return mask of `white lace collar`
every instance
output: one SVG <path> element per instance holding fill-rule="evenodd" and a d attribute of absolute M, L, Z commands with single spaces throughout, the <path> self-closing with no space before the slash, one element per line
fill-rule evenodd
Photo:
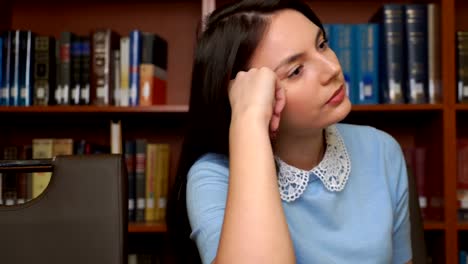
<path fill-rule="evenodd" d="M 318 177 L 329 191 L 339 191 L 343 190 L 351 170 L 351 165 L 349 156 L 342 138 L 335 125 L 333 125 L 325 129 L 326 150 L 322 161 L 310 171 L 303 170 L 292 166 L 282 161 L 279 157 L 275 156 L 278 168 L 278 181 L 280 194 L 282 201 L 290 202 L 295 200 L 300 197 L 305 190 L 308 184 L 310 175 Z"/>

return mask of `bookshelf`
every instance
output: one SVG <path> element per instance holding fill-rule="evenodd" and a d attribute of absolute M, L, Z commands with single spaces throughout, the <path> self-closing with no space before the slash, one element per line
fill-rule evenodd
<path fill-rule="evenodd" d="M 169 1 L 165 0 L 150 1 L 146 0 L 86 0 L 75 2 L 44 0 L 39 2 L 31 0 L 0 0 L 0 30 L 23 28 L 45 35 L 59 36 L 61 31 L 66 30 L 85 35 L 95 28 L 111 28 L 123 35 L 136 28 L 156 33 L 167 39 L 169 47 L 168 62 L 168 106 L 132 107 L 64 106 L 0 107 L 0 129 L 2 133 L 0 144 L 23 144 L 31 141 L 32 137 L 61 137 L 84 138 L 103 144 L 109 144 L 109 120 L 121 119 L 124 138 L 146 138 L 159 142 L 168 142 L 171 146 L 171 176 L 175 173 L 183 130 L 187 116 L 191 69 L 196 32 L 201 13 L 202 1 L 186 0 Z M 429 253 L 433 254 L 433 263 L 457 263 L 459 247 L 468 237 L 468 224 L 457 222 L 456 178 L 457 170 L 456 139 L 468 136 L 468 105 L 456 104 L 456 67 L 455 32 L 459 30 L 468 31 L 468 3 L 464 0 L 396 0 L 387 2 L 402 3 L 435 3 L 439 5 L 441 14 L 441 59 L 443 102 L 439 104 L 407 105 L 356 105 L 347 120 L 353 123 L 373 125 L 390 133 L 404 146 L 424 146 L 431 150 L 427 161 L 430 180 L 436 183 L 444 201 L 441 219 L 424 222 L 425 237 Z M 385 1 L 363 0 L 317 0 L 310 3 L 324 23 L 365 23 Z M 144 234 L 159 235 L 166 233 L 165 223 L 132 223 L 127 227 L 130 235 Z M 218 0 L 217 6 L 228 1 Z M 341 11 L 336 10 L 338 4 Z"/>

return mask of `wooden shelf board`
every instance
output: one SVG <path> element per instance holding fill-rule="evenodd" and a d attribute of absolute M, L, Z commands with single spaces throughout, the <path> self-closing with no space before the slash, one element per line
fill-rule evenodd
<path fill-rule="evenodd" d="M 20 107 L 16 107 L 0 106 L 0 113 L 183 113 L 188 112 L 188 105 L 159 105 L 157 106 L 144 106 L 130 107 L 108 106 L 38 106 Z"/>
<path fill-rule="evenodd" d="M 445 224 L 444 222 L 428 221 L 424 221 L 424 230 L 445 230 Z"/>
<path fill-rule="evenodd" d="M 468 111 L 468 104 L 456 104 L 455 109 L 461 111 Z"/>
<path fill-rule="evenodd" d="M 132 222 L 128 224 L 128 232 L 131 233 L 163 233 L 167 232 L 167 228 L 165 223 L 161 222 L 144 222 L 140 223 Z"/>
<path fill-rule="evenodd" d="M 443 109 L 443 105 L 439 104 L 378 104 L 376 105 L 353 105 L 352 110 L 354 112 L 367 112 L 367 111 L 371 112 L 394 111 L 434 111 L 441 110 Z"/>
<path fill-rule="evenodd" d="M 461 230 L 468 231 L 468 222 L 462 222 L 458 223 L 458 230 Z"/>

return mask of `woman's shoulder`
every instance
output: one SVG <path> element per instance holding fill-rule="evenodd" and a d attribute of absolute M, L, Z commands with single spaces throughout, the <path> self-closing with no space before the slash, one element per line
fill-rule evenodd
<path fill-rule="evenodd" d="M 228 171 L 229 161 L 227 156 L 221 154 L 215 153 L 206 153 L 199 157 L 194 163 L 191 167 L 188 173 L 189 174 L 189 178 L 195 175 L 200 174 L 204 175 L 211 174 L 217 174 L 215 175 L 224 174 L 228 175 Z"/>
<path fill-rule="evenodd" d="M 393 136 L 388 133 L 384 131 L 371 126 L 361 125 L 347 124 L 341 123 L 336 125 L 337 128 L 345 143 L 348 147 L 362 149 L 369 148 L 373 149 L 378 148 L 382 148 L 388 151 L 393 152 L 395 151 L 400 152 L 401 148 L 399 144 Z"/>

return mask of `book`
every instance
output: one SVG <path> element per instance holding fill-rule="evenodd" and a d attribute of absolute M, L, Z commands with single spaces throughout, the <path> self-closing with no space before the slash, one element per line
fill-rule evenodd
<path fill-rule="evenodd" d="M 32 148 L 32 159 L 49 159 L 53 157 L 54 147 L 54 139 L 41 139 L 37 138 L 33 139 Z M 34 172 L 32 175 L 32 198 L 36 198 L 45 190 L 49 183 L 51 178 L 51 172 Z"/>
<path fill-rule="evenodd" d="M 441 46 L 440 39 L 440 10 L 438 4 L 429 3 L 427 6 L 427 14 L 428 22 L 427 20 L 428 34 L 428 89 L 429 103 L 442 103 L 441 71 L 441 63 L 440 50 Z"/>
<path fill-rule="evenodd" d="M 468 103 L 468 32 L 459 31 L 457 34 L 457 71 L 458 93 L 458 102 L 463 103 Z"/>
<path fill-rule="evenodd" d="M 428 29 L 427 6 L 424 4 L 408 4 L 404 6 L 405 12 L 405 18 L 406 36 L 405 41 L 406 45 L 407 63 L 407 82 L 406 86 L 407 88 L 406 97 L 408 103 L 427 103 L 429 99 L 428 76 Z"/>
<path fill-rule="evenodd" d="M 136 208 L 135 204 L 136 200 L 135 177 L 135 158 L 136 142 L 133 140 L 125 140 L 125 150 L 124 154 L 127 172 L 128 180 L 128 221 L 135 221 Z"/>
<path fill-rule="evenodd" d="M 130 37 L 122 37 L 120 40 L 120 90 L 120 106 L 129 106 L 130 98 L 130 82 L 129 78 L 130 68 Z"/>
<path fill-rule="evenodd" d="M 378 104 L 380 96 L 379 85 L 379 59 L 380 55 L 379 42 L 379 34 L 380 28 L 379 24 L 373 23 L 375 24 L 368 23 L 370 24 L 361 24 L 353 25 L 353 41 L 352 48 L 355 55 L 352 64 L 353 65 L 356 83 L 355 84 L 356 88 L 355 97 L 355 104 Z"/>
<path fill-rule="evenodd" d="M 384 4 L 371 19 L 372 22 L 379 23 L 381 24 L 380 45 L 382 52 L 379 68 L 380 89 L 381 103 L 400 104 L 405 102 L 406 82 L 406 74 L 405 35 L 404 7 L 400 4 Z"/>
<path fill-rule="evenodd" d="M 114 60 L 113 59 L 114 50 L 119 49 L 119 41 L 117 40 L 121 38 L 113 31 L 109 29 L 100 29 L 93 32 L 92 36 L 91 51 L 91 57 L 92 61 L 91 68 L 91 100 L 94 105 L 114 105 L 114 99 L 113 92 L 114 90 L 114 71 L 115 69 L 112 65 Z"/>
<path fill-rule="evenodd" d="M 35 39 L 35 45 L 34 76 L 34 88 L 33 105 L 50 105 L 54 104 L 54 96 L 56 83 L 55 82 L 55 38 L 48 36 L 37 36 Z"/>
<path fill-rule="evenodd" d="M 146 189 L 145 185 L 146 179 L 146 152 L 147 144 L 146 140 L 142 139 L 136 139 L 135 156 L 135 179 L 136 187 L 135 185 L 136 197 L 136 212 L 135 219 L 137 222 L 141 222 L 145 221 L 146 194 Z"/>
<path fill-rule="evenodd" d="M 140 78 L 140 69 L 142 49 L 142 35 L 141 31 L 137 30 L 133 30 L 130 34 L 130 46 L 129 55 L 130 63 L 129 61 L 130 68 L 129 72 L 130 92 L 130 101 L 129 106 L 135 106 L 139 105 Z"/>

